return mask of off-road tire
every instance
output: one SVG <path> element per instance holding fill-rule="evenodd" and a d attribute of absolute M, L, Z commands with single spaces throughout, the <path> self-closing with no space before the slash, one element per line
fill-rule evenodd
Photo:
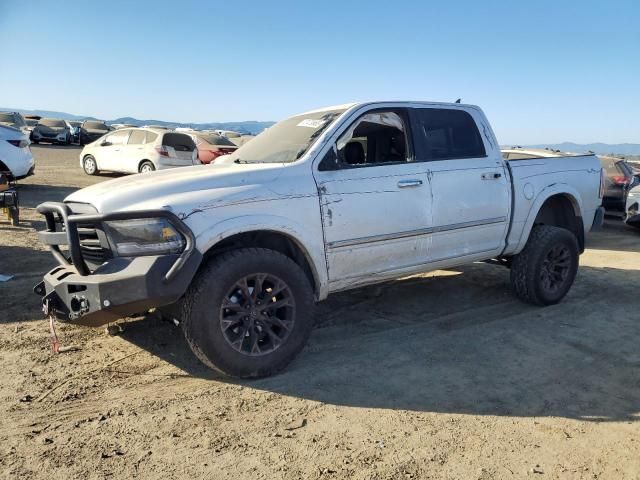
<path fill-rule="evenodd" d="M 97 167 L 97 163 L 94 157 L 90 155 L 88 155 L 83 158 L 82 168 L 83 167 L 84 172 L 88 175 L 96 175 L 100 172 L 99 171 Z M 95 168 L 91 170 L 88 165 L 87 162 L 93 162 L 93 164 Z"/>
<path fill-rule="evenodd" d="M 205 365 L 231 377 L 248 378 L 257 378 L 272 375 L 285 368 L 303 348 L 313 328 L 313 290 L 305 273 L 292 259 L 276 251 L 262 248 L 243 248 L 224 253 L 212 258 L 199 272 L 189 288 L 182 302 L 181 325 L 186 339 L 192 351 Z M 258 273 L 273 275 L 280 279 L 287 285 L 295 303 L 295 314 L 293 326 L 288 336 L 280 346 L 272 352 L 257 356 L 251 356 L 234 350 L 225 338 L 220 323 L 220 314 L 223 300 L 235 283 L 245 276 Z"/>
<path fill-rule="evenodd" d="M 525 248 L 513 258 L 510 275 L 511 286 L 515 295 L 524 302 L 536 305 L 544 306 L 556 304 L 561 301 L 571 288 L 577 272 L 579 261 L 579 249 L 577 240 L 574 234 L 566 229 L 545 225 L 539 225 L 533 227 Z M 550 291 L 545 288 L 542 277 L 543 263 L 553 248 L 558 246 L 562 246 L 568 248 L 568 258 L 569 264 L 566 276 L 560 283 L 556 291 Z"/>

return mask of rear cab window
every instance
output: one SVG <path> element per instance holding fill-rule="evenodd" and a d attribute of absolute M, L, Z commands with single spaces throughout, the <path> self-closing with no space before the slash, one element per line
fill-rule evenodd
<path fill-rule="evenodd" d="M 456 109 L 432 108 L 412 108 L 411 114 L 417 158 L 424 161 L 475 158 L 486 157 L 486 151 L 475 121 L 468 112 Z"/>

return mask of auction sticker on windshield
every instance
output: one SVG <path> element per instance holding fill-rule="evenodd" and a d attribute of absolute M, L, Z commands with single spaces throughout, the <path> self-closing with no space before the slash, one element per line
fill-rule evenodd
<path fill-rule="evenodd" d="M 300 127 L 318 128 L 322 126 L 325 122 L 325 120 L 321 119 L 305 119 L 296 125 Z"/>

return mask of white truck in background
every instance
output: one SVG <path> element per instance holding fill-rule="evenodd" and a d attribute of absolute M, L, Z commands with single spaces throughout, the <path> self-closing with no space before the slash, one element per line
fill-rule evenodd
<path fill-rule="evenodd" d="M 230 376 L 261 377 L 282 370 L 304 346 L 313 326 L 312 306 L 332 293 L 423 272 L 491 259 L 510 268 L 513 292 L 523 301 L 543 306 L 560 302 L 572 285 L 588 231 L 602 224 L 602 171 L 598 159 L 590 154 L 504 161 L 494 133 L 480 108 L 471 105 L 417 102 L 371 102 L 331 107 L 304 113 L 279 122 L 242 147 L 219 166 L 196 166 L 110 180 L 75 192 L 62 203 L 43 203 L 37 208 L 47 219 L 47 229 L 39 234 L 60 263 L 34 290 L 42 296 L 45 313 L 62 321 L 95 326 L 153 308 L 164 310 L 180 322 L 191 349 L 205 364 Z M 59 245 L 68 245 L 68 255 Z"/>

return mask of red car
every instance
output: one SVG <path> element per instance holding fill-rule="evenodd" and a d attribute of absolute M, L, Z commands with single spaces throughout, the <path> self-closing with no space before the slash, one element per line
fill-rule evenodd
<path fill-rule="evenodd" d="M 198 152 L 198 157 L 201 163 L 206 164 L 213 163 L 217 157 L 234 152 L 238 147 L 228 139 L 215 133 L 193 132 L 195 133 L 188 133 L 192 138 L 196 144 Z"/>

